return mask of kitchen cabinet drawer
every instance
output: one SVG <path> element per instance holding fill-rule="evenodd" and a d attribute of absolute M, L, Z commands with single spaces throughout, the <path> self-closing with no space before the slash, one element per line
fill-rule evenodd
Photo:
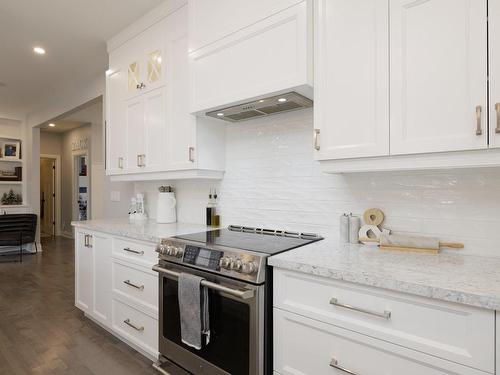
<path fill-rule="evenodd" d="M 113 242 L 113 256 L 128 260 L 140 265 L 147 267 L 151 267 L 153 265 L 157 263 L 157 254 L 155 251 L 155 245 L 138 242 L 134 241 L 115 238 Z"/>
<path fill-rule="evenodd" d="M 331 324 L 367 335 L 438 357 L 490 372 L 494 372 L 494 341 L 495 321 L 494 312 L 463 305 L 433 300 L 375 288 L 358 286 L 354 284 L 282 270 L 274 270 L 274 306 Z M 347 305 L 364 311 L 357 311 L 339 305 Z M 334 298 L 338 305 L 332 304 Z"/>
<path fill-rule="evenodd" d="M 151 274 L 124 264 L 116 260 L 113 263 L 113 291 L 124 297 L 132 300 L 136 303 L 144 305 L 148 308 L 157 311 L 158 307 L 158 278 L 157 274 Z"/>
<path fill-rule="evenodd" d="M 158 321 L 154 319 L 150 316 L 139 311 L 115 299 L 114 299 L 112 304 L 113 308 L 113 329 L 119 334 L 148 353 L 156 357 L 158 353 Z"/>
<path fill-rule="evenodd" d="M 382 341 L 347 330 L 275 308 L 274 313 L 274 370 L 283 375 L 343 375 L 347 373 L 363 375 L 458 375 L 477 375 L 485 373 L 474 369 Z"/>

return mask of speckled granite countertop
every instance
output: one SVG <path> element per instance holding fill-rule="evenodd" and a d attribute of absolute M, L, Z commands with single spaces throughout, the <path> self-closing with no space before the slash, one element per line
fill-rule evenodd
<path fill-rule="evenodd" d="M 275 267 L 376 287 L 447 301 L 460 303 L 488 309 L 500 310 L 500 258 L 473 256 L 456 253 L 425 254 L 381 251 L 374 247 L 355 245 L 340 245 L 330 240 L 326 239 L 321 241 L 274 256 L 269 259 L 269 264 Z"/>
<path fill-rule="evenodd" d="M 215 229 L 204 225 L 184 223 L 163 224 L 159 224 L 154 220 L 149 220 L 142 223 L 130 223 L 128 219 L 119 218 L 121 219 L 105 219 L 82 221 L 73 221 L 72 225 L 77 228 L 84 228 L 89 230 L 121 236 L 138 240 L 158 243 L 163 238 L 167 238 L 172 236 L 200 232 Z"/>

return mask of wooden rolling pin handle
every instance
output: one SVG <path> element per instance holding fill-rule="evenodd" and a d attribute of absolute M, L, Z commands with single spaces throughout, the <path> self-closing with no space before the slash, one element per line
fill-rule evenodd
<path fill-rule="evenodd" d="M 440 242 L 440 247 L 454 248 L 459 249 L 464 248 L 464 244 L 460 243 L 454 243 Z"/>

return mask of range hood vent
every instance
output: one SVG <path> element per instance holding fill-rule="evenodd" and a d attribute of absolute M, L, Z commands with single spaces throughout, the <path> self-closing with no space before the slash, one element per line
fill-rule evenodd
<path fill-rule="evenodd" d="M 251 102 L 230 107 L 209 112 L 206 113 L 207 116 L 231 122 L 237 122 L 275 114 L 313 107 L 313 101 L 295 92 L 290 92 L 285 94 L 284 94 L 262 99 Z"/>

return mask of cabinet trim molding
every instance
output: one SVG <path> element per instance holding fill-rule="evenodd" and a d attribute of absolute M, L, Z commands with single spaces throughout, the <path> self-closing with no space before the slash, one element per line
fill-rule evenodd
<path fill-rule="evenodd" d="M 345 173 L 368 172 L 391 171 L 429 170 L 444 169 L 466 168 L 489 167 L 496 167 L 500 166 L 500 150 L 496 149 L 489 149 L 487 150 L 480 150 L 419 154 L 399 155 L 395 155 L 379 157 L 351 159 L 330 160 L 320 161 L 322 170 L 324 173 Z"/>

